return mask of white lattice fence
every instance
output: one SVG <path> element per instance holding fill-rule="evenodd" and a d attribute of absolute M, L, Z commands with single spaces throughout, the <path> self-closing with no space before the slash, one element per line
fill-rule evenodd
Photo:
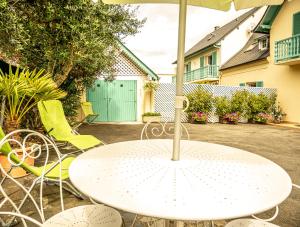
<path fill-rule="evenodd" d="M 174 107 L 176 88 L 175 84 L 160 84 L 156 92 L 155 91 L 154 106 L 155 112 L 161 113 L 163 121 L 173 121 L 174 119 L 175 110 Z M 263 93 L 269 95 L 276 93 L 276 89 L 271 88 L 251 87 L 235 87 L 231 86 L 211 85 L 203 84 L 205 85 L 191 84 L 186 84 L 182 87 L 185 95 L 195 90 L 196 88 L 200 86 L 212 93 L 214 97 L 223 96 L 231 97 L 234 92 L 240 90 L 248 90 L 248 91 L 256 94 Z M 208 114 L 208 122 L 218 122 L 218 116 L 215 115 L 213 110 L 212 112 Z M 182 118 L 182 122 L 187 122 L 187 115 L 183 114 Z"/>

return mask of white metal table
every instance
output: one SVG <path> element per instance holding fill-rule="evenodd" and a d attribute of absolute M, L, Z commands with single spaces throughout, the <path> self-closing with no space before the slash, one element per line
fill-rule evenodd
<path fill-rule="evenodd" d="M 289 175 L 279 166 L 273 162 L 258 155 L 238 149 L 226 146 L 196 141 L 181 140 L 181 156 L 179 161 L 171 161 L 172 147 L 172 140 L 142 140 L 116 143 L 95 148 L 82 154 L 75 159 L 70 168 L 70 178 L 73 184 L 81 191 L 95 200 L 122 210 L 142 215 L 167 219 L 182 220 L 215 220 L 241 217 L 262 212 L 272 208 L 279 204 L 287 198 L 291 191 L 292 185 Z"/>

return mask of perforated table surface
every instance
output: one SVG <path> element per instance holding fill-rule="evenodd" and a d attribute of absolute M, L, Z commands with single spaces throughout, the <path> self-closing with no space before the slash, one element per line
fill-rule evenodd
<path fill-rule="evenodd" d="M 141 140 L 116 143 L 95 148 L 82 154 L 75 159 L 70 168 L 70 178 L 72 182 L 80 191 L 98 201 L 113 207 L 130 212 L 148 216 L 179 220 L 211 220 L 235 218 L 262 212 L 272 208 L 279 204 L 287 198 L 291 191 L 292 185 L 289 175 L 279 166 L 273 162 L 258 155 L 238 149 L 226 146 L 196 141 L 181 140 L 181 153 L 179 161 L 171 161 L 172 147 L 172 140 Z"/>

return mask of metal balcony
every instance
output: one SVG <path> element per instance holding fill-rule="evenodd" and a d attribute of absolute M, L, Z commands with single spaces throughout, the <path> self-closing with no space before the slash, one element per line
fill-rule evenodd
<path fill-rule="evenodd" d="M 288 38 L 278 41 L 275 42 L 275 63 L 278 64 L 285 64 L 289 65 L 300 64 L 300 33 L 299 35 L 295 35 L 289 38 Z"/>

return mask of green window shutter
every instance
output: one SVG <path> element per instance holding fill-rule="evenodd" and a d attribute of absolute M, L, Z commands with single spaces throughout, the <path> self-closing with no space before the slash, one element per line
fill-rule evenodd
<path fill-rule="evenodd" d="M 200 59 L 200 67 L 204 67 L 204 56 L 201 56 Z"/>
<path fill-rule="evenodd" d="M 256 83 L 256 87 L 263 87 L 263 81 L 257 81 Z"/>
<path fill-rule="evenodd" d="M 239 86 L 243 87 L 244 85 L 245 87 L 245 83 L 240 83 Z"/>
<path fill-rule="evenodd" d="M 293 35 L 297 35 L 300 34 L 300 12 L 296 13 L 293 15 Z"/>
<path fill-rule="evenodd" d="M 191 62 L 187 62 L 189 63 L 185 64 L 185 72 L 190 72 L 191 70 Z"/>
<path fill-rule="evenodd" d="M 217 52 L 215 51 L 213 52 L 212 53 L 212 65 L 217 65 Z"/>

